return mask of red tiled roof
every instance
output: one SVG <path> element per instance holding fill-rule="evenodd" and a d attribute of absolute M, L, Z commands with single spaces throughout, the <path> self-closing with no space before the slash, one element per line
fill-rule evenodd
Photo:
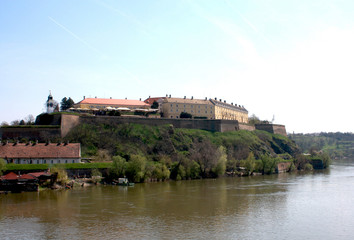
<path fill-rule="evenodd" d="M 113 99 L 95 98 L 86 98 L 81 101 L 77 104 L 92 104 L 111 105 L 130 106 L 149 106 L 145 102 L 137 100 L 119 99 Z"/>
<path fill-rule="evenodd" d="M 48 176 L 52 175 L 51 174 L 46 172 L 32 172 L 34 173 L 29 173 L 29 175 L 30 175 L 37 178 L 43 175 Z"/>
<path fill-rule="evenodd" d="M 18 179 L 18 175 L 12 172 L 9 173 L 0 177 L 2 180 L 16 180 Z"/>
<path fill-rule="evenodd" d="M 30 180 L 37 179 L 37 178 L 29 174 L 22 174 L 24 175 L 20 175 L 18 179 L 25 180 Z"/>
<path fill-rule="evenodd" d="M 47 144 L 43 143 L 31 144 L 18 143 L 16 144 L 10 144 L 0 145 L 0 158 L 42 158 L 80 158 L 81 156 L 80 143 L 74 143 L 62 144 L 58 145 L 57 143 L 51 143 Z"/>

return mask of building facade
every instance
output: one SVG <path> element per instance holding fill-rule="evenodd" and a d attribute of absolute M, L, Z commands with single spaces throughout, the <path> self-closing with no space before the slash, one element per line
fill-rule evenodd
<path fill-rule="evenodd" d="M 4 159 L 7 163 L 24 164 L 47 164 L 70 163 L 81 163 L 81 150 L 80 143 L 38 143 L 2 143 L 0 146 L 0 158 Z"/>
<path fill-rule="evenodd" d="M 174 98 L 168 97 L 163 100 L 162 105 L 162 113 L 164 118 L 180 118 L 182 112 L 192 115 L 192 118 L 199 119 L 211 119 L 232 120 L 236 120 L 242 123 L 248 123 L 248 111 L 243 107 L 232 104 L 229 104 L 220 100 L 219 101 L 215 99 L 214 100 L 205 98 L 206 99 L 192 99 L 194 98 L 187 99 L 186 97 L 182 98 Z"/>

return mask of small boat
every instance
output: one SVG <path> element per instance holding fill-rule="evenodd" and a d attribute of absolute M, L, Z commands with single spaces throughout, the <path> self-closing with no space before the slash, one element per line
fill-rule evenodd
<path fill-rule="evenodd" d="M 128 178 L 119 178 L 118 181 L 118 185 L 123 186 L 134 186 L 134 183 L 129 182 Z"/>

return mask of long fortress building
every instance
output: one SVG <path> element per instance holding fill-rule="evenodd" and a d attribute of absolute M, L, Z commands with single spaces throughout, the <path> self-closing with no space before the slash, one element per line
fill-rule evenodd
<path fill-rule="evenodd" d="M 197 119 L 237 120 L 241 123 L 248 123 L 248 111 L 242 106 L 233 103 L 229 104 L 225 101 L 214 99 L 203 99 L 185 98 L 175 98 L 167 97 L 161 100 L 161 108 L 164 118 L 180 118 L 182 112 L 192 115 L 192 118 Z"/>

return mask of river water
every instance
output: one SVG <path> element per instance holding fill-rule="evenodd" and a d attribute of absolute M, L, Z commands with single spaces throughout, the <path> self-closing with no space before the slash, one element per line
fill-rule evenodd
<path fill-rule="evenodd" d="M 73 190 L 53 191 L 43 191 L 36 193 L 27 193 L 0 195 L 0 239 L 354 239 L 354 164 L 338 163 L 331 166 L 329 170 L 312 173 L 285 174 L 239 178 L 224 178 L 213 180 L 201 180 L 137 184 L 133 187 L 107 186 L 87 187 Z"/>

